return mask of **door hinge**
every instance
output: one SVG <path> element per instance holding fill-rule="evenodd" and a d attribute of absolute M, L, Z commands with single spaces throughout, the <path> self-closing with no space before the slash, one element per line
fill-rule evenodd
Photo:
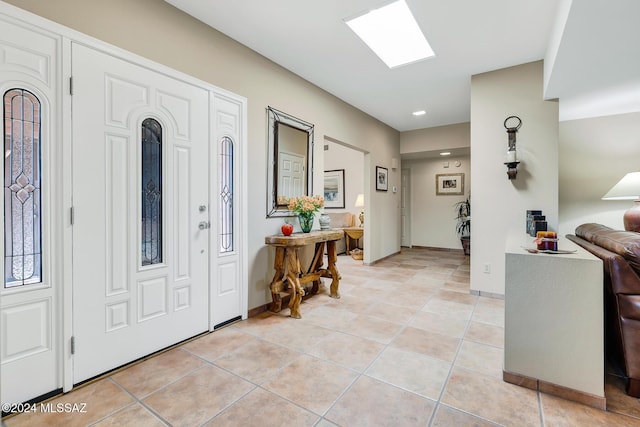
<path fill-rule="evenodd" d="M 73 90 L 73 77 L 70 77 L 69 80 L 69 89 L 70 95 L 74 95 Z"/>
<path fill-rule="evenodd" d="M 75 353 L 75 336 L 72 336 L 70 342 L 70 346 L 71 354 L 74 355 Z"/>
<path fill-rule="evenodd" d="M 72 207 L 74 206 L 70 207 L 70 224 L 73 225 L 74 225 L 74 207 Z"/>

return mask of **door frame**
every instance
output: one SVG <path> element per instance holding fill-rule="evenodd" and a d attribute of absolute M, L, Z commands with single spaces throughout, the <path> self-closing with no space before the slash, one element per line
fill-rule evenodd
<path fill-rule="evenodd" d="M 233 99 L 241 105 L 242 122 L 241 127 L 242 133 L 238 142 L 241 148 L 240 153 L 239 189 L 238 206 L 240 222 L 238 232 L 242 297 L 241 303 L 243 320 L 247 318 L 248 272 L 247 264 L 248 242 L 248 215 L 247 208 L 248 198 L 247 122 L 247 99 L 187 74 L 107 43 L 4 2 L 0 2 L 0 16 L 34 31 L 43 30 L 58 35 L 62 39 L 58 71 L 60 94 L 58 104 L 51 107 L 59 109 L 61 118 L 57 134 L 62 147 L 57 151 L 51 151 L 52 159 L 52 173 L 58 174 L 64 185 L 56 194 L 52 194 L 52 205 L 57 208 L 51 215 L 62 218 L 57 228 L 50 232 L 55 238 L 51 245 L 61 251 L 62 256 L 57 258 L 60 284 L 58 308 L 61 315 L 56 319 L 62 333 L 52 339 L 57 339 L 62 355 L 60 370 L 64 393 L 73 389 L 73 358 L 71 344 L 73 333 L 73 320 L 72 231 L 72 209 L 73 204 L 72 183 L 72 123 L 71 119 L 72 89 L 71 42 L 83 44 L 107 54 L 207 90 L 211 95 L 220 94 Z M 209 143 L 215 143 L 211 138 L 213 124 L 209 122 Z"/>
<path fill-rule="evenodd" d="M 405 222 L 402 222 L 402 211 L 401 214 L 401 246 L 412 248 L 411 229 L 411 189 L 411 168 L 401 168 L 401 209 L 404 209 Z M 405 183 L 404 179 L 406 176 L 406 190 L 405 187 Z"/>

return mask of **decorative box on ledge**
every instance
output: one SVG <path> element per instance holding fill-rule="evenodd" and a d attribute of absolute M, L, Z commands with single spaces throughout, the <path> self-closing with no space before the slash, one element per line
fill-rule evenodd
<path fill-rule="evenodd" d="M 537 244 L 537 250 L 558 251 L 558 237 L 556 232 L 548 231 L 538 231 L 536 235 L 535 243 Z"/>
<path fill-rule="evenodd" d="M 542 214 L 542 210 L 527 210 L 526 221 L 526 231 L 531 237 L 536 237 L 539 231 L 547 231 L 547 225 L 546 216 Z"/>

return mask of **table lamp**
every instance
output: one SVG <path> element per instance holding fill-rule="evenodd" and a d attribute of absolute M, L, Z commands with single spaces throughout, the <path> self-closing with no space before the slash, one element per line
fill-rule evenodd
<path fill-rule="evenodd" d="M 634 200 L 634 206 L 625 212 L 623 217 L 624 227 L 626 231 L 640 232 L 640 172 L 632 172 L 627 174 L 602 197 L 602 200 Z"/>
<path fill-rule="evenodd" d="M 359 215 L 360 225 L 360 227 L 363 227 L 364 221 L 364 194 L 358 194 L 355 204 L 355 207 L 360 208 L 362 208 Z"/>

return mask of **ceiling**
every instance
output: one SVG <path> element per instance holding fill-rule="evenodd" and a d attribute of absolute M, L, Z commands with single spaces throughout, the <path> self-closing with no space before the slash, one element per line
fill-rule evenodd
<path fill-rule="evenodd" d="M 547 98 L 561 98 L 561 119 L 595 114 L 584 109 L 613 89 L 624 99 L 613 100 L 611 108 L 634 108 L 640 112 L 640 57 L 638 53 L 640 1 L 634 0 L 482 0 L 406 0 L 436 54 L 434 58 L 390 69 L 350 30 L 343 19 L 385 4 L 385 0 L 330 0 L 314 1 L 288 0 L 164 0 L 305 79 L 399 131 L 404 131 L 470 121 L 470 76 L 477 74 L 547 58 L 554 68 L 545 76 L 548 80 Z M 426 116 L 414 117 L 411 112 L 426 109 Z M 589 47 L 594 45 L 600 49 L 595 55 Z"/>

